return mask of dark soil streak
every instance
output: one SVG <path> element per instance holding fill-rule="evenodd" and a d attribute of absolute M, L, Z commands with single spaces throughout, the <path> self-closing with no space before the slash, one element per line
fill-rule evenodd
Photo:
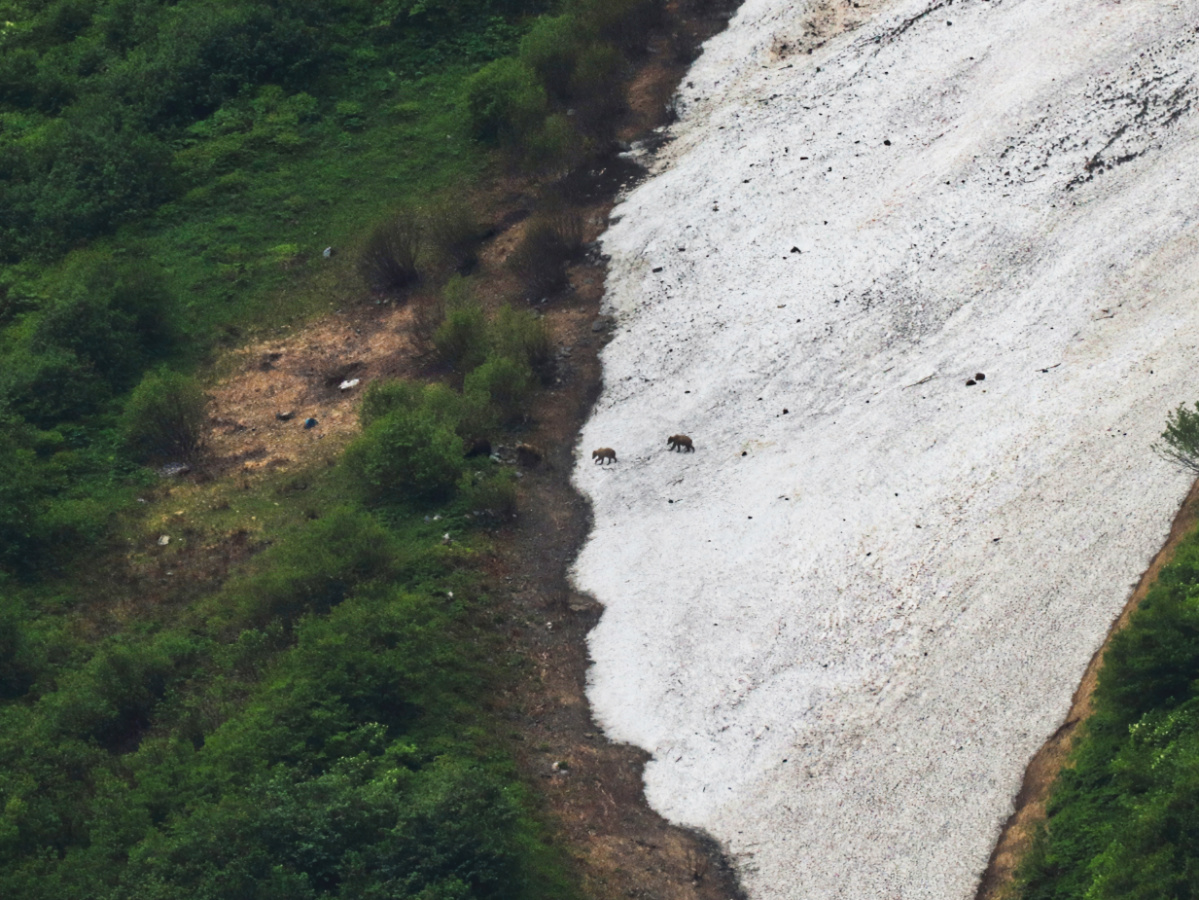
<path fill-rule="evenodd" d="M 521 471 L 518 519 L 496 537 L 497 554 L 488 569 L 514 648 L 524 664 L 517 686 L 499 698 L 497 714 L 511 725 L 509 748 L 528 781 L 538 787 L 559 840 L 573 853 L 585 894 L 598 900 L 641 898 L 657 900 L 729 900 L 745 896 L 728 861 L 711 837 L 673 825 L 649 808 L 644 795 L 643 770 L 649 756 L 637 747 L 609 742 L 593 719 L 586 697 L 589 660 L 587 637 L 602 613 L 600 603 L 574 590 L 567 575 L 593 524 L 590 506 L 571 484 L 577 437 L 603 386 L 599 354 L 609 332 L 591 330 L 599 315 L 606 271 L 602 260 L 594 256 L 570 269 L 571 290 L 544 308 L 557 345 L 570 350 L 558 363 L 558 384 L 538 397 L 524 440 L 544 449 L 544 460 Z M 628 120 L 617 136 L 625 142 L 648 139 L 669 115 L 666 104 L 695 54 L 680 52 L 681 43 L 695 47 L 723 28 L 736 3 L 671 4 L 665 33 L 652 40 L 650 56 L 630 83 Z M 607 221 L 616 193 L 645 175 L 625 157 L 610 154 L 564 180 L 558 192 L 592 222 Z"/>

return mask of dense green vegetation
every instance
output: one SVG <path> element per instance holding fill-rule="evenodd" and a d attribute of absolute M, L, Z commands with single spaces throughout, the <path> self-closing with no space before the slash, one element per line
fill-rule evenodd
<path fill-rule="evenodd" d="M 122 406 L 147 370 L 164 365 L 191 369 L 248 332 L 292 323 L 341 301 L 345 294 L 327 280 L 346 268 L 321 257 L 324 246 L 363 248 L 361 273 L 374 289 L 393 292 L 471 266 L 481 231 L 461 194 L 502 164 L 562 172 L 602 145 L 619 110 L 621 79 L 662 9 L 661 0 L 391 0 L 347 0 L 317 4 L 282 0 L 0 0 L 0 413 L 8 438 L 40 472 L 18 486 L 0 481 L 0 494 L 21 495 L 0 514 L 7 555 L 40 570 L 63 561 L 59 549 L 95 540 L 113 509 L 132 500 L 120 423 Z M 562 264 L 573 250 L 544 241 L 524 251 L 515 267 L 534 293 L 562 287 Z"/>
<path fill-rule="evenodd" d="M 1049 802 L 1047 829 L 1039 835 L 1021 873 L 1021 896 L 1027 900 L 1131 900 L 1182 900 L 1199 896 L 1199 532 L 1192 533 L 1180 547 L 1171 563 L 1164 568 L 1126 628 L 1112 638 L 1094 697 L 1094 711 L 1073 755 L 1071 766 L 1063 772 Z"/>
<path fill-rule="evenodd" d="M 516 496 L 511 478 L 474 450 L 519 421 L 551 365 L 550 338 L 534 316 L 508 308 L 485 313 L 466 278 L 483 232 L 466 196 L 497 170 L 562 173 L 604 143 L 620 107 L 620 83 L 663 5 L 653 0 L 0 0 L 0 896 L 28 898 L 570 898 L 577 890 L 497 738 L 490 693 L 514 665 L 494 628 L 502 622 L 475 567 L 490 526 L 512 514 Z M 434 382 L 374 384 L 363 399 L 363 431 L 340 459 L 241 488 L 216 484 L 179 501 L 191 536 L 157 547 L 162 574 L 126 584 L 116 574 L 155 541 L 166 493 L 149 464 L 203 458 L 202 384 L 222 349 L 354 300 L 367 287 L 396 296 L 415 285 L 442 298 L 422 308 Z M 525 251 L 529 289 L 561 283 L 563 265 L 579 247 L 574 222 L 558 210 Z M 206 571 L 188 540 L 247 547 L 229 573 Z"/>
<path fill-rule="evenodd" d="M 62 583 L 4 593 L 0 617 L 0 895 L 27 898 L 409 897 L 427 899 L 571 897 L 575 890 L 495 738 L 496 726 L 486 711 L 489 685 L 510 676 L 491 607 L 481 590 L 472 559 L 487 540 L 479 528 L 511 514 L 516 500 L 510 478 L 486 457 L 467 459 L 465 440 L 492 436 L 511 412 L 511 386 L 496 371 L 511 372 L 526 390 L 534 378 L 530 362 L 547 340 L 542 323 L 529 313 L 505 310 L 493 321 L 483 315 L 480 338 L 488 352 L 460 390 L 440 383 L 382 382 L 368 387 L 362 407 L 363 433 L 348 446 L 341 464 L 285 477 L 265 496 L 243 496 L 238 502 L 256 508 L 272 538 L 233 577 L 187 606 L 151 608 L 129 628 L 95 638 L 80 633 L 90 604 Z M 136 435 L 142 408 L 193 386 L 156 371 L 135 391 L 128 409 Z M 210 506 L 208 529 L 247 519 L 227 501 Z"/>

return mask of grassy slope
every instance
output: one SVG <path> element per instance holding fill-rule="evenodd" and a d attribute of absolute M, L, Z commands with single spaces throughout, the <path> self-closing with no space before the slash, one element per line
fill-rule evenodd
<path fill-rule="evenodd" d="M 60 516 L 65 544 L 24 575 L 0 580 L 0 893 L 15 897 L 570 896 L 572 889 L 505 757 L 493 745 L 483 686 L 502 679 L 506 660 L 472 561 L 484 545 L 463 498 L 433 525 L 420 507 L 366 510 L 340 470 L 324 465 L 241 492 L 234 484 L 164 492 L 119 454 L 114 429 L 119 402 L 34 435 L 37 476 L 50 498 L 45 517 Z M 425 201 L 443 189 L 468 190 L 491 170 L 488 154 L 467 139 L 460 104 L 461 52 L 415 47 L 400 60 L 364 50 L 307 114 L 295 115 L 286 92 L 260 88 L 226 104 L 223 114 L 174 138 L 176 160 L 189 188 L 162 209 L 57 261 L 13 264 L 6 270 L 8 326 L 1 342 L 10 352 L 27 340 L 37 313 L 80 260 L 147 259 L 162 271 L 173 298 L 168 316 L 178 339 L 165 358 L 179 365 L 205 363 L 218 346 L 318 314 L 352 293 L 331 283 L 350 276 L 349 252 L 326 264 L 323 246 L 351 251 L 366 227 L 401 204 Z M 174 543 L 151 561 L 125 549 L 149 544 L 168 505 L 185 514 Z M 470 51 L 480 61 L 511 45 L 517 29 L 499 28 Z M 228 582 L 195 552 L 234 546 Z M 452 550 L 439 544 L 445 527 L 460 537 Z"/>

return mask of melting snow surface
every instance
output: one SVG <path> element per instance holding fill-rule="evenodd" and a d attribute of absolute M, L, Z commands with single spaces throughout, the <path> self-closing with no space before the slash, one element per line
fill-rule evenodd
<path fill-rule="evenodd" d="M 607 301 L 620 324 L 604 354 L 605 390 L 583 435 L 575 483 L 593 500 L 596 526 L 576 566 L 576 582 L 607 607 L 592 637 L 591 703 L 607 733 L 653 753 L 645 778 L 649 802 L 673 820 L 708 830 L 733 854 L 752 898 L 967 898 L 972 895 L 1030 757 L 1061 722 L 1081 673 L 1163 537 L 1189 482 L 1149 451 L 1172 407 L 1199 398 L 1199 144 L 1196 140 L 1199 4 L 1164 0 L 927 0 L 886 4 L 854 30 L 824 39 L 834 7 L 777 0 L 749 0 L 687 76 L 683 117 L 652 178 L 628 195 L 603 243 L 612 260 Z M 695 454 L 668 453 L 666 437 L 680 431 L 695 438 Z M 591 448 L 616 447 L 619 464 L 593 466 Z"/>

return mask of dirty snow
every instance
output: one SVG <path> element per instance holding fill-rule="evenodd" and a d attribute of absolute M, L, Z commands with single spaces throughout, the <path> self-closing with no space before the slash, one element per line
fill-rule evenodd
<path fill-rule="evenodd" d="M 608 735 L 648 749 L 648 800 L 672 820 L 706 829 L 730 850 L 753 898 L 970 898 L 1032 754 L 1061 722 L 1082 671 L 1164 536 L 1189 481 L 1150 453 L 1169 408 L 1199 398 L 1199 148 L 1196 111 L 1199 6 L 1162 0 L 922 0 L 877 6 L 854 31 L 832 5 L 749 0 L 688 75 L 683 118 L 651 177 L 621 204 L 603 246 L 613 259 L 607 300 L 620 325 L 604 353 L 605 390 L 583 435 L 575 481 L 594 503 L 595 529 L 577 564 L 576 581 L 607 607 L 592 637 L 591 703 Z M 680 431 L 695 438 L 695 454 L 668 453 L 666 437 Z M 592 466 L 590 449 L 616 447 L 619 464 Z"/>

